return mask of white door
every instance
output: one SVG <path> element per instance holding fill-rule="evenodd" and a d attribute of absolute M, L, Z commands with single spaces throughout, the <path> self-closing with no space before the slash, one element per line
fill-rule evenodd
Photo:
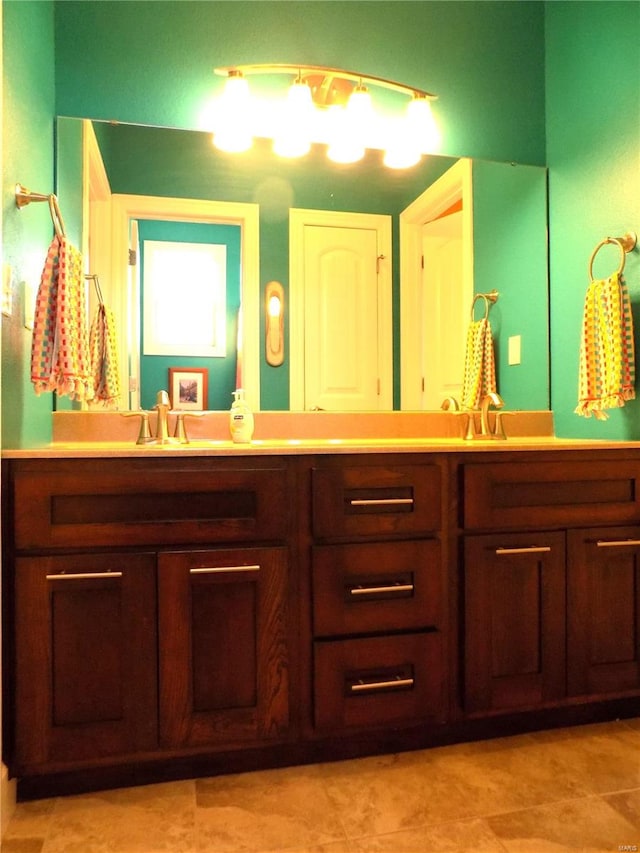
<path fill-rule="evenodd" d="M 300 222 L 298 236 L 291 241 L 292 261 L 291 316 L 292 408 L 352 411 L 387 409 L 392 407 L 392 369 L 390 229 L 387 217 L 363 217 L 353 214 L 333 214 L 335 223 L 326 224 L 332 215 L 322 211 L 322 222 L 309 221 L 310 211 L 299 211 L 308 221 Z"/>
<path fill-rule="evenodd" d="M 459 331 L 467 328 L 470 307 L 466 302 L 463 285 L 462 224 L 462 211 L 442 217 L 424 225 L 422 231 L 423 263 L 422 285 L 423 349 L 423 374 L 425 381 L 423 409 L 437 409 L 448 395 L 459 399 L 463 381 L 465 336 Z"/>

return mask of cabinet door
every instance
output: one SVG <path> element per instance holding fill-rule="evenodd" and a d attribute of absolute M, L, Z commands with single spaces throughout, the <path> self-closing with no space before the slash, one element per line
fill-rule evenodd
<path fill-rule="evenodd" d="M 569 536 L 568 581 L 568 686 L 570 695 L 587 695 L 621 693 L 640 690 L 640 527 L 608 528 L 570 531 Z"/>
<path fill-rule="evenodd" d="M 286 596 L 287 560 L 285 548 L 257 548 L 213 551 L 169 552 L 159 555 L 159 610 L 160 740 L 163 747 L 175 747 L 231 744 L 236 741 L 259 740 L 279 737 L 285 732 L 288 722 L 288 664 L 286 644 Z"/>
<path fill-rule="evenodd" d="M 19 773 L 40 765 L 59 764 L 156 748 L 157 744 L 157 693 L 155 579 L 155 556 L 150 554 L 117 554 L 34 557 L 16 559 L 16 754 Z"/>
<path fill-rule="evenodd" d="M 467 537 L 465 547 L 465 706 L 468 712 L 530 707 L 548 703 L 563 696 L 565 692 L 565 541 L 563 533 L 533 533 L 529 534 L 501 534 Z"/>

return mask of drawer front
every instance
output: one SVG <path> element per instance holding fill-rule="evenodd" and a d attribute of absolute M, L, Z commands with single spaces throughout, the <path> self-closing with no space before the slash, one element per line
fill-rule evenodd
<path fill-rule="evenodd" d="M 316 636 L 325 636 L 438 626 L 440 619 L 441 597 L 441 576 L 440 543 L 434 539 L 421 541 L 317 546 L 312 550 L 314 632 Z"/>
<path fill-rule="evenodd" d="M 336 539 L 348 537 L 373 535 L 378 536 L 436 531 L 441 525 L 441 479 L 439 467 L 434 464 L 424 465 L 386 465 L 321 468 L 313 469 L 312 477 L 313 497 L 313 529 L 315 536 L 321 539 Z"/>
<path fill-rule="evenodd" d="M 13 482 L 16 546 L 19 551 L 34 548 L 210 543 L 283 539 L 286 532 L 286 470 L 282 468 L 202 470 L 192 468 L 164 470 L 160 465 L 150 466 L 112 465 L 113 471 L 104 465 L 75 467 L 71 465 L 55 470 L 17 470 Z"/>
<path fill-rule="evenodd" d="M 314 648 L 315 674 L 315 721 L 317 728 L 334 730 L 338 728 L 425 721 L 440 722 L 443 718 L 443 680 L 441 645 L 441 635 L 437 632 L 336 641 L 316 641 Z"/>
<path fill-rule="evenodd" d="M 473 464 L 464 466 L 464 525 L 466 529 L 500 528 L 523 529 L 554 525 L 582 526 L 586 523 L 614 523 L 640 521 L 640 461 L 580 461 L 521 463 Z"/>

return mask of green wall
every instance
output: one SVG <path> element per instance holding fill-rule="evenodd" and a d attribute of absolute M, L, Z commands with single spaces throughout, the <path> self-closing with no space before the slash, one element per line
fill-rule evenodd
<path fill-rule="evenodd" d="M 2 445 L 13 447 L 51 441 L 51 394 L 35 397 L 30 381 L 30 353 L 31 335 L 23 326 L 24 307 L 23 282 L 28 280 L 35 296 L 48 246 L 54 233 L 47 203 L 33 204 L 21 210 L 15 206 L 14 187 L 18 181 L 36 192 L 47 193 L 52 192 L 54 177 L 54 6 L 52 2 L 4 2 L 3 7 L 3 235 L 3 261 L 12 267 L 13 315 L 2 320 Z"/>
<path fill-rule="evenodd" d="M 160 2 L 20 2 L 4 0 L 3 242 L 5 259 L 14 267 L 15 316 L 3 320 L 3 443 L 12 446 L 49 440 L 51 399 L 34 397 L 28 379 L 29 334 L 22 327 L 18 282 L 28 279 L 35 288 L 52 228 L 43 205 L 17 211 L 13 203 L 13 186 L 18 179 L 40 192 L 53 185 L 53 124 L 55 113 L 188 128 L 200 127 L 200 116 L 217 85 L 211 68 L 223 64 L 275 61 L 336 65 L 414 83 L 440 95 L 437 107 L 446 153 L 550 166 L 550 194 L 552 403 L 559 435 L 640 438 L 639 406 L 635 401 L 603 423 L 575 417 L 580 322 L 589 254 L 605 235 L 640 229 L 639 79 L 640 5 L 636 2 L 351 2 Z M 627 276 L 639 328 L 639 252 L 627 259 Z"/>
<path fill-rule="evenodd" d="M 620 235 L 631 229 L 640 233 L 640 4 L 636 2 L 550 2 L 546 11 L 547 143 L 550 187 L 550 235 L 552 404 L 558 436 L 640 439 L 640 400 L 612 412 L 606 422 L 583 418 L 573 414 L 577 403 L 579 343 L 584 296 L 588 281 L 588 263 L 595 246 L 607 235 Z M 636 372 L 640 377 L 640 249 L 627 256 L 625 275 L 633 303 L 636 340 Z M 613 247 L 604 247 L 593 267 L 595 276 L 600 278 L 614 270 L 620 253 Z"/>
<path fill-rule="evenodd" d="M 247 63 L 302 63 L 340 67 L 408 83 L 438 94 L 437 112 L 444 136 L 444 153 L 544 165 L 544 5 L 540 2 L 373 2 L 366 0 L 285 1 L 181 2 L 76 2 L 56 2 L 56 90 L 58 114 L 203 130 L 203 112 L 224 81 L 212 71 L 217 66 Z"/>

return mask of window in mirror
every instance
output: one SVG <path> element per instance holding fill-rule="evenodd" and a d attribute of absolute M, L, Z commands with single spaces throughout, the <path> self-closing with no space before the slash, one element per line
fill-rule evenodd
<path fill-rule="evenodd" d="M 224 357 L 226 353 L 226 247 L 222 245 L 146 240 L 143 245 L 144 354 L 211 357 Z"/>

